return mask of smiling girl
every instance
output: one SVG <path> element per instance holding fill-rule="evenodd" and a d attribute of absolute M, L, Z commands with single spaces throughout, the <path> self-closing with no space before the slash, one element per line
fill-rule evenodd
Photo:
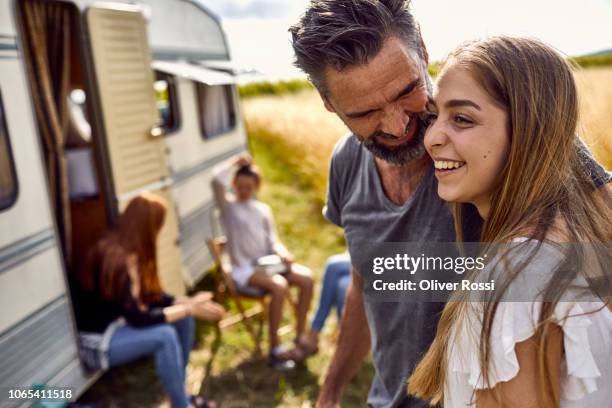
<path fill-rule="evenodd" d="M 610 298 L 610 279 L 612 227 L 608 186 L 596 191 L 591 176 L 580 158 L 580 143 L 575 135 L 578 118 L 577 92 L 571 68 L 564 59 L 549 47 L 535 40 L 503 37 L 463 45 L 452 53 L 442 68 L 433 97 L 431 122 L 425 137 L 425 146 L 434 163 L 440 198 L 453 203 L 457 235 L 462 231 L 461 212 L 466 205 L 474 205 L 484 221 L 481 232 L 482 251 L 496 254 L 486 270 L 502 280 L 496 293 L 484 302 L 469 302 L 464 293 L 456 293 L 443 311 L 435 340 L 409 380 L 408 392 L 434 404 L 443 403 L 445 408 L 464 407 L 610 407 L 612 372 L 612 316 Z M 520 280 L 532 273 L 543 279 L 530 300 L 513 298 Z M 568 303 L 569 294 L 578 282 L 588 289 L 588 296 Z"/>

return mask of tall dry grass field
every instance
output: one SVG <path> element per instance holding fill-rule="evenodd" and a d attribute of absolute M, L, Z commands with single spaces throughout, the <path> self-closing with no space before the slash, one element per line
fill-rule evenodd
<path fill-rule="evenodd" d="M 298 94 L 277 96 L 265 96 L 246 99 L 242 104 L 249 132 L 257 132 L 258 137 L 282 153 L 291 168 L 317 192 L 317 196 L 324 199 L 329 161 L 334 144 L 346 132 L 346 128 L 336 115 L 325 110 L 318 94 L 314 91 L 305 91 Z M 612 67 L 581 69 L 576 74 L 580 95 L 581 117 L 579 133 L 592 150 L 597 160 L 608 168 L 612 170 Z"/>
<path fill-rule="evenodd" d="M 318 93 L 312 89 L 295 94 L 276 96 L 264 96 L 246 99 L 242 106 L 248 129 L 250 134 L 257 133 L 257 138 L 274 148 L 293 170 L 301 181 L 307 183 L 309 188 L 315 189 L 315 195 L 322 200 L 325 194 L 329 161 L 333 147 L 338 139 L 347 132 L 346 128 L 336 115 L 325 110 Z"/>
<path fill-rule="evenodd" d="M 576 75 L 577 83 L 579 88 L 580 106 L 581 111 L 579 129 L 579 133 L 590 147 L 596 159 L 608 169 L 612 171 L 612 67 L 602 67 L 600 68 L 592 68 L 578 71 Z"/>

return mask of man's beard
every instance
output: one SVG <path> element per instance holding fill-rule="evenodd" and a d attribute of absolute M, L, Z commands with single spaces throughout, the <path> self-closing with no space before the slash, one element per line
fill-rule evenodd
<path fill-rule="evenodd" d="M 422 158 L 425 152 L 425 148 L 423 143 L 426 127 L 423 121 L 416 115 L 411 117 L 410 123 L 415 120 L 418 121 L 416 125 L 417 127 L 414 136 L 407 142 L 398 146 L 391 147 L 378 142 L 375 138 L 383 136 L 393 136 L 379 131 L 364 139 L 360 138 L 363 146 L 367 149 L 376 157 L 396 166 L 404 165 Z"/>

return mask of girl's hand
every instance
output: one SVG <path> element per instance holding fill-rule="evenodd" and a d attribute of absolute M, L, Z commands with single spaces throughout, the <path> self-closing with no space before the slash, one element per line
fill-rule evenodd
<path fill-rule="evenodd" d="M 240 156 L 235 160 L 235 165 L 239 167 L 240 167 L 252 164 L 252 159 L 249 154 L 244 154 Z"/>
<path fill-rule="evenodd" d="M 288 266 L 290 266 L 294 261 L 295 260 L 293 255 L 291 253 L 287 253 L 285 254 L 280 256 L 282 261 Z"/>

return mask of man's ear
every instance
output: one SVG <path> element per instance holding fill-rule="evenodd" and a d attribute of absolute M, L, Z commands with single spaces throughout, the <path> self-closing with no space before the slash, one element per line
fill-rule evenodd
<path fill-rule="evenodd" d="M 331 113 L 335 113 L 335 111 L 328 98 L 327 95 L 320 93 L 321 98 L 324 104 L 324 106 L 327 111 Z"/>

